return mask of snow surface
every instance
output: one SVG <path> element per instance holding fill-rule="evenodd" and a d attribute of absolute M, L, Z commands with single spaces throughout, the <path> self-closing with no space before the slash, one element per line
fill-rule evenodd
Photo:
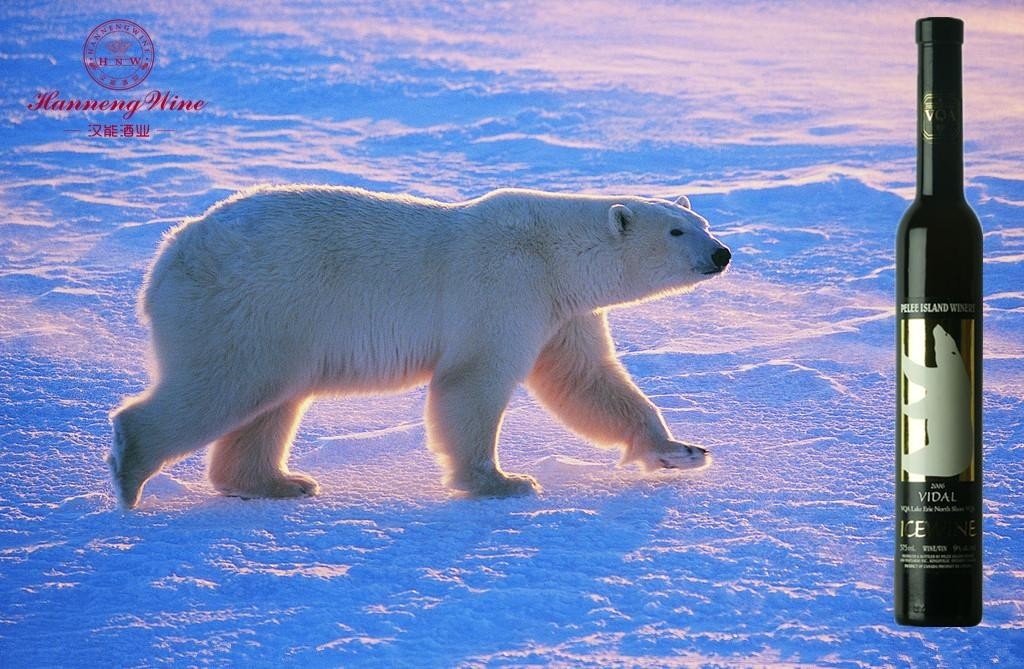
<path fill-rule="evenodd" d="M 1024 419 L 1024 12 L 1018 3 L 786 3 L 716 4 L 343 2 L 326 7 L 281 1 L 260 3 L 4 4 L 0 9 L 0 208 L 0 666 L 789 666 L 1024 666 Z M 145 332 L 134 318 L 134 294 L 163 230 L 245 185 L 299 181 L 352 185 L 452 199 L 476 196 L 498 186 L 666 196 L 684 191 L 735 253 L 734 270 L 690 295 L 614 312 L 612 323 L 622 359 L 680 437 L 710 447 L 714 464 L 699 473 L 644 475 L 565 432 L 524 393 L 516 395 L 504 425 L 501 454 L 506 469 L 536 474 L 545 492 L 529 499 L 475 501 L 450 497 L 423 442 L 422 391 L 392 397 L 331 399 L 315 403 L 298 434 L 291 465 L 320 479 L 323 495 L 304 501 L 244 501 L 216 496 L 204 478 L 202 457 L 189 458 L 152 481 L 137 512 L 118 511 L 107 484 L 108 410 L 145 386 Z M 913 188 L 914 18 L 948 12 L 966 18 L 967 193 L 985 227 L 985 620 L 974 629 L 906 629 L 892 623 L 892 240 Z M 116 115 L 28 111 L 36 93 L 58 88 L 64 97 L 104 97 L 81 66 L 81 44 L 92 26 L 120 15 L 146 26 L 156 45 L 156 68 L 142 87 L 209 101 L 201 114 L 140 113 L 135 122 L 165 130 L 146 140 L 88 138 L 88 123 L 117 123 Z"/>

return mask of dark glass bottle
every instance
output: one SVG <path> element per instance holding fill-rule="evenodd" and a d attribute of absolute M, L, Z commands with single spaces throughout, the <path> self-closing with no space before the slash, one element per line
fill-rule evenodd
<path fill-rule="evenodd" d="M 897 353 L 896 358 L 896 481 L 895 620 L 902 624 L 926 626 L 969 626 L 981 622 L 982 608 L 982 233 L 979 221 L 966 202 L 963 189 L 962 62 L 963 22 L 953 18 L 924 18 L 915 24 L 919 54 L 917 195 L 898 227 L 896 250 Z"/>

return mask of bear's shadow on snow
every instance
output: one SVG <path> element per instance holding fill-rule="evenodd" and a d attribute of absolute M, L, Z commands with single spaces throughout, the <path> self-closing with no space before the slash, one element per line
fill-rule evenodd
<path fill-rule="evenodd" d="M 640 609 L 647 595 L 620 589 L 621 577 L 647 573 L 678 575 L 678 589 L 699 588 L 710 567 L 689 553 L 658 555 L 647 565 L 661 520 L 679 501 L 678 481 L 639 480 L 586 493 L 578 478 L 537 497 L 473 500 L 450 497 L 398 501 L 385 491 L 356 501 L 328 492 L 316 499 L 280 501 L 234 499 L 179 489 L 171 482 L 161 483 L 133 513 L 117 510 L 112 496 L 95 493 L 70 499 L 51 512 L 64 518 L 54 525 L 74 526 L 83 546 L 65 546 L 62 553 L 87 574 L 131 573 L 123 583 L 95 582 L 107 601 L 95 622 L 98 635 L 111 634 L 120 615 L 143 621 L 161 619 L 172 591 L 189 598 L 201 590 L 204 606 L 229 612 L 280 611 L 268 633 L 286 635 L 291 646 L 319 660 L 359 650 L 345 639 L 378 637 L 392 649 L 415 646 L 426 638 L 443 642 L 450 656 L 468 655 L 517 646 L 552 634 L 551 622 L 577 620 L 582 624 L 603 626 L 604 596 L 628 598 L 618 605 Z M 536 603 L 543 592 L 558 593 L 552 609 L 537 616 Z M 190 623 L 190 635 L 219 629 L 216 620 Z M 487 627 L 487 634 L 466 634 L 463 622 L 474 618 Z M 166 631 L 156 624 L 137 631 L 158 638 Z M 92 578 L 85 576 L 79 596 L 87 596 Z M 525 598 L 523 588 L 538 592 Z"/>

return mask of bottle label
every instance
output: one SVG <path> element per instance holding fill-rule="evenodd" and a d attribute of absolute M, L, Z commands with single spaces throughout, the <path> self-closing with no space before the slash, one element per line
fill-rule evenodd
<path fill-rule="evenodd" d="M 960 99 L 940 96 L 930 92 L 924 94 L 920 107 L 922 116 L 921 120 L 921 129 L 923 140 L 928 143 L 950 139 L 958 138 L 962 133 L 961 113 L 962 103 Z"/>
<path fill-rule="evenodd" d="M 898 565 L 905 569 L 939 569 L 976 568 L 980 562 L 980 540 L 982 529 L 980 510 L 973 501 L 969 487 L 975 485 L 954 481 L 922 483 L 906 483 L 906 496 L 901 500 L 897 519 Z"/>
<path fill-rule="evenodd" d="M 898 465 L 900 493 L 898 497 L 898 558 L 901 566 L 908 569 L 942 569 L 975 567 L 979 558 L 981 525 L 975 459 L 977 420 L 974 400 L 977 375 L 975 360 L 977 306 L 972 304 L 920 300 L 901 303 L 899 318 L 899 386 Z"/>
<path fill-rule="evenodd" d="M 915 301 L 900 304 L 900 325 L 901 390 L 900 455 L 903 480 L 925 481 L 923 477 L 956 477 L 969 481 L 974 481 L 975 409 L 974 395 L 975 377 L 975 304 L 969 303 Z"/>

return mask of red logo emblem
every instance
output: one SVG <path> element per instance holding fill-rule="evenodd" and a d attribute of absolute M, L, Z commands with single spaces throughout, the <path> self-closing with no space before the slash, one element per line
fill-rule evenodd
<path fill-rule="evenodd" d="M 92 30 L 87 37 L 83 50 L 83 61 L 86 70 L 92 79 L 105 88 L 113 90 L 127 90 L 139 85 L 151 72 L 155 59 L 155 48 L 149 35 L 142 27 L 132 21 L 116 19 L 104 22 Z"/>

